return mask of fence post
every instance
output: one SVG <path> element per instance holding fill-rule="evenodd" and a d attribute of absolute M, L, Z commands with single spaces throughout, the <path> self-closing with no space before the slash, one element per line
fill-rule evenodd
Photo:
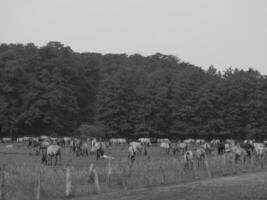
<path fill-rule="evenodd" d="M 123 170 L 121 171 L 123 171 L 121 177 L 122 175 L 122 181 L 123 189 L 126 190 L 127 190 L 127 178 L 128 176 L 126 174 L 126 170 L 123 166 Z M 130 167 L 131 169 L 131 166 Z"/>
<path fill-rule="evenodd" d="M 66 185 L 65 196 L 68 197 L 70 196 L 71 190 L 71 178 L 70 169 L 68 166 L 66 169 Z"/>
<path fill-rule="evenodd" d="M 177 162 L 178 164 L 177 168 L 178 166 L 178 176 L 180 180 L 182 180 L 184 171 L 184 167 L 183 160 L 179 160 L 178 158 Z"/>
<path fill-rule="evenodd" d="M 236 174 L 235 163 L 235 155 L 233 152 L 232 156 L 231 160 L 232 158 L 231 162 L 233 174 Z"/>
<path fill-rule="evenodd" d="M 160 168 L 161 180 L 161 184 L 165 184 L 165 177 L 164 172 L 162 168 L 162 162 L 160 162 Z"/>
<path fill-rule="evenodd" d="M 209 166 L 209 164 L 207 158 L 205 158 L 205 163 L 208 174 L 208 177 L 211 178 L 212 176 Z"/>
<path fill-rule="evenodd" d="M 37 187 L 36 196 L 36 200 L 40 200 L 40 198 L 41 194 L 40 196 L 41 190 L 41 172 L 42 171 L 38 170 L 37 181 Z"/>
<path fill-rule="evenodd" d="M 226 175 L 226 170 L 225 172 L 226 166 L 226 157 L 224 153 L 222 156 L 223 161 L 222 170 L 223 175 Z"/>
<path fill-rule="evenodd" d="M 91 176 L 94 166 L 94 164 L 92 162 L 89 167 L 88 175 L 90 179 L 90 177 Z"/>
<path fill-rule="evenodd" d="M 5 167 L 6 169 L 5 163 L 2 167 L 1 176 L 1 189 L 0 187 L 1 191 L 1 200 L 5 200 L 6 199 L 5 196 Z"/>
<path fill-rule="evenodd" d="M 112 172 L 111 167 L 111 161 L 109 158 L 108 163 L 108 167 L 107 176 L 108 184 L 110 184 L 110 177 Z"/>
<path fill-rule="evenodd" d="M 96 192 L 99 193 L 101 192 L 99 182 L 97 171 L 95 169 L 93 170 L 94 176 L 94 181 L 96 189 Z"/>
<path fill-rule="evenodd" d="M 199 179 L 198 175 L 196 170 L 198 169 L 196 169 L 197 165 L 195 160 L 190 160 L 192 161 L 188 161 L 191 163 L 193 171 L 193 175 L 194 179 Z"/>

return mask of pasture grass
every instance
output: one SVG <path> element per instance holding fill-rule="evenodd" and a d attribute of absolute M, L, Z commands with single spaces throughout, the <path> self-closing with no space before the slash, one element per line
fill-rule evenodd
<path fill-rule="evenodd" d="M 205 165 L 201 162 L 199 167 L 195 167 L 193 170 L 185 169 L 183 164 L 181 155 L 168 155 L 160 152 L 159 147 L 150 147 L 148 156 L 142 156 L 138 155 L 132 167 L 127 159 L 127 148 L 123 146 L 112 147 L 107 150 L 106 154 L 115 157 L 111 162 L 111 175 L 108 177 L 108 160 L 102 160 L 96 161 L 95 156 L 83 157 L 77 157 L 71 153 L 67 148 L 63 150 L 63 161 L 61 166 L 45 166 L 40 164 L 41 157 L 31 153 L 32 149 L 28 149 L 24 146 L 20 146 L 8 149 L 4 147 L 0 147 L 0 162 L 5 165 L 5 193 L 6 199 L 16 199 L 27 200 L 36 199 L 37 178 L 38 173 L 41 172 L 41 199 L 47 199 L 64 198 L 65 192 L 66 167 L 69 166 L 71 170 L 71 177 L 72 185 L 71 196 L 83 196 L 96 193 L 93 176 L 89 174 L 89 165 L 93 163 L 98 173 L 101 192 L 108 192 L 122 190 L 156 186 L 160 185 L 179 184 L 208 178 L 208 172 Z M 224 164 L 223 157 L 214 154 L 208 156 L 207 159 L 212 177 L 217 177 L 236 174 L 241 174 L 247 172 L 253 172 L 262 170 L 260 165 L 253 156 L 252 161 L 248 160 L 245 164 L 237 163 L 233 165 L 230 155 L 226 155 Z M 196 161 L 193 165 L 197 166 Z"/>

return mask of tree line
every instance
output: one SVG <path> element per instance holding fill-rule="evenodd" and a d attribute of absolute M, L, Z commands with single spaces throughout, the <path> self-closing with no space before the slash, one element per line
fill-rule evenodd
<path fill-rule="evenodd" d="M 234 138 L 238 139 L 251 138 L 261 139 L 267 136 L 267 78 L 254 69 L 244 70 L 229 68 L 221 72 L 211 65 L 207 71 L 183 61 L 173 55 L 165 55 L 158 53 L 150 56 L 119 54 L 78 53 L 58 42 L 49 42 L 46 46 L 38 47 L 31 43 L 25 45 L 21 44 L 0 44 L 0 124 L 1 136 L 48 135 L 78 135 L 84 132 L 98 136 L 115 137 L 158 137 L 181 138 L 193 137 L 204 138 Z"/>

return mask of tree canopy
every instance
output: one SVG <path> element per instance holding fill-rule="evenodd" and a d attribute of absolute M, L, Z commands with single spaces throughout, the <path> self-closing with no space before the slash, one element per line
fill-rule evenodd
<path fill-rule="evenodd" d="M 231 137 L 240 139 L 249 138 L 267 138 L 267 78 L 254 69 L 244 70 L 229 68 L 222 73 L 212 66 L 206 71 L 171 55 L 165 55 L 158 53 L 150 56 L 118 54 L 78 53 L 58 42 L 49 42 L 46 46 L 38 47 L 33 44 L 0 44 L 0 130 L 2 136 L 49 135 L 56 133 L 60 135 L 71 135 L 88 131 L 94 135 L 100 134 L 109 137 L 163 137 L 178 138 L 193 137 L 212 138 L 216 137 L 221 138 Z M 87 127 L 81 124 L 92 124 Z"/>

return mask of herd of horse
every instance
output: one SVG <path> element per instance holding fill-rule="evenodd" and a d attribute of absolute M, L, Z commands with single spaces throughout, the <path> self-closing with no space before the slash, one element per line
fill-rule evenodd
<path fill-rule="evenodd" d="M 239 162 L 244 163 L 254 155 L 257 161 L 261 161 L 262 164 L 267 154 L 267 141 L 257 142 L 254 140 L 250 140 L 238 141 L 231 139 L 227 139 L 223 141 L 218 139 L 214 139 L 208 142 L 202 139 L 191 139 L 171 141 L 167 138 L 159 141 L 160 152 L 162 153 L 175 155 L 178 154 L 182 156 L 183 162 L 185 167 L 190 166 L 192 170 L 192 164 L 194 160 L 197 161 L 197 165 L 204 163 L 206 158 L 211 154 L 220 155 L 229 155 L 234 162 Z M 137 152 L 147 154 L 148 148 L 151 144 L 148 138 L 145 142 L 133 142 L 129 144 L 129 157 L 133 163 L 134 162 Z"/>
<path fill-rule="evenodd" d="M 128 159 L 132 165 L 139 155 L 149 156 L 150 148 L 155 146 L 160 149 L 160 154 L 169 155 L 181 155 L 185 166 L 192 166 L 192 162 L 195 160 L 199 163 L 204 162 L 207 156 L 212 154 L 219 155 L 230 155 L 236 163 L 238 161 L 243 162 L 255 155 L 256 160 L 264 160 L 267 154 L 267 141 L 257 142 L 254 140 L 237 141 L 232 139 L 221 140 L 215 139 L 208 141 L 201 139 L 169 140 L 168 138 L 162 139 L 139 138 L 138 140 L 130 141 L 125 138 L 111 138 L 108 140 L 104 140 L 93 138 L 82 138 L 66 137 L 56 138 L 45 136 L 41 136 L 39 137 L 29 137 L 17 138 L 17 142 L 28 142 L 28 148 L 33 148 L 37 155 L 41 155 L 41 163 L 48 165 L 53 165 L 53 158 L 55 166 L 56 165 L 61 162 L 62 152 L 62 148 L 69 148 L 70 151 L 78 157 L 84 157 L 95 154 L 96 160 L 108 158 L 113 158 L 105 155 L 105 151 L 112 146 L 124 146 L 123 151 L 127 151 L 128 155 Z M 10 140 L 6 138 L 2 138 L 3 143 Z"/>
<path fill-rule="evenodd" d="M 58 162 L 58 160 L 61 165 L 62 149 L 63 148 L 69 148 L 70 152 L 74 153 L 77 157 L 82 156 L 82 157 L 87 156 L 89 156 L 89 154 L 95 154 L 97 160 L 103 157 L 105 152 L 106 146 L 105 142 L 96 141 L 96 139 L 94 138 L 88 138 L 84 139 L 80 138 L 73 138 L 67 137 L 57 138 L 53 138 L 45 136 L 41 136 L 39 137 L 29 137 L 28 142 L 28 148 L 33 148 L 35 151 L 36 155 L 41 155 L 42 159 L 41 160 L 42 163 L 48 165 L 53 165 L 53 160 L 54 158 L 54 163 L 56 166 Z"/>

